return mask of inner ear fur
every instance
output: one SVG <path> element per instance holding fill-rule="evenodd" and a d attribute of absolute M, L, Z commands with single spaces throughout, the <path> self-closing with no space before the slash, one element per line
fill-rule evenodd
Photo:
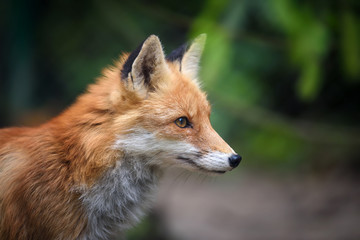
<path fill-rule="evenodd" d="M 164 75 L 169 71 L 166 62 L 165 58 L 159 38 L 155 35 L 151 35 L 134 51 L 130 54 L 128 58 L 124 64 L 121 73 L 121 77 L 126 87 L 130 91 L 135 91 L 138 95 L 142 97 L 146 97 L 149 92 L 154 91 L 161 80 L 164 79 Z"/>

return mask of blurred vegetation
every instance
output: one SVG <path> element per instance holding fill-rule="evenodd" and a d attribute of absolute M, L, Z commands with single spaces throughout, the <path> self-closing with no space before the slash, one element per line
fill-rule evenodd
<path fill-rule="evenodd" d="M 100 73 L 101 69 L 109 65 L 124 51 L 131 51 L 150 34 L 159 35 L 167 53 L 179 45 L 201 33 L 208 33 L 208 39 L 202 62 L 201 78 L 213 107 L 212 121 L 215 129 L 244 157 L 243 166 L 263 167 L 290 170 L 309 170 L 324 171 L 338 169 L 358 172 L 360 168 L 360 45 L 360 1 L 352 0 L 337 1 L 333 0 L 232 0 L 164 1 L 137 0 L 127 1 L 103 0 L 79 1 L 3 0 L 0 4 L 0 127 L 38 124 L 57 114 L 74 101 Z M 140 226 L 128 234 L 129 239 L 149 239 L 148 233 L 156 231 L 150 221 L 144 221 Z M 163 239 L 160 235 L 153 239 Z"/>
<path fill-rule="evenodd" d="M 150 34 L 157 34 L 163 42 L 167 53 L 179 45 L 201 33 L 208 33 L 208 39 L 203 58 L 201 74 L 204 88 L 209 94 L 209 98 L 213 105 L 212 121 L 215 128 L 245 159 L 244 164 L 260 167 L 274 167 L 292 169 L 318 168 L 322 169 L 344 167 L 348 169 L 359 169 L 360 71 L 360 5 L 360 1 L 290 0 L 227 0 L 221 1 L 213 0 L 189 1 L 178 3 L 174 1 L 117 1 L 113 0 L 95 1 L 52 1 L 4 0 L 0 7 L 0 127 L 18 124 L 37 124 L 57 114 L 74 100 L 100 73 L 101 69 L 112 63 L 123 51 L 131 51 Z"/>

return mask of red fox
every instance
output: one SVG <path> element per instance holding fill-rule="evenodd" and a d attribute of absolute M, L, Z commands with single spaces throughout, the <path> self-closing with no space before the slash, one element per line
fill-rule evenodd
<path fill-rule="evenodd" d="M 41 126 L 33 128 L 9 128 L 0 130 L 0 239 L 14 240 L 43 239 L 109 239 L 116 233 L 123 231 L 138 221 L 151 203 L 152 195 L 163 172 L 167 167 L 176 166 L 211 174 L 222 174 L 238 166 L 241 159 L 213 129 L 209 121 L 210 107 L 205 94 L 200 90 L 198 78 L 199 63 L 206 37 L 203 33 L 188 46 L 183 45 L 165 57 L 160 41 L 157 36 L 151 35 L 132 54 L 123 54 L 114 66 L 104 69 L 101 77 L 63 113 Z"/>

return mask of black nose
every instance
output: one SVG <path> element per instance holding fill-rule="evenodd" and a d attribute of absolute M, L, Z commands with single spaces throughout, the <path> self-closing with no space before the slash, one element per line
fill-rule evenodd
<path fill-rule="evenodd" d="M 241 156 L 237 154 L 234 154 L 230 156 L 229 159 L 229 165 L 233 168 L 237 167 L 241 161 L 242 159 L 242 157 Z"/>

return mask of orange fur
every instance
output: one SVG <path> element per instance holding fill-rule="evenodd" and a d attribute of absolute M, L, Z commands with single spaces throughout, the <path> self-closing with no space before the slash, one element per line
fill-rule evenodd
<path fill-rule="evenodd" d="M 120 76 L 121 69 L 128 55 L 124 54 L 114 66 L 104 70 L 103 75 L 96 84 L 90 85 L 87 92 L 78 98 L 73 105 L 57 117 L 47 123 L 35 128 L 10 128 L 0 130 L 0 239 L 16 240 L 29 239 L 77 239 L 87 226 L 87 219 L 86 212 L 79 199 L 81 194 L 77 190 L 83 186 L 93 186 L 107 169 L 114 167 L 116 161 L 122 157 L 123 152 L 113 148 L 116 136 L 129 132 L 132 128 L 140 126 L 154 133 L 160 138 L 166 139 L 183 140 L 205 151 L 210 150 L 231 153 L 232 149 L 222 140 L 212 128 L 209 121 L 210 107 L 206 99 L 206 95 L 202 93 L 193 81 L 180 73 L 177 64 L 168 62 L 169 72 L 156 78 L 163 78 L 154 87 L 157 91 L 150 92 L 148 97 L 144 100 L 124 86 Z M 173 123 L 179 116 L 187 116 L 191 122 L 195 123 L 193 129 L 181 129 Z"/>
<path fill-rule="evenodd" d="M 89 86 L 89 91 L 78 99 L 76 103 L 63 113 L 47 123 L 36 128 L 12 128 L 0 130 L 0 239 L 52 239 L 56 236 L 64 236 L 63 239 L 75 239 L 86 226 L 86 217 L 79 200 L 79 194 L 71 188 L 84 184 L 91 185 L 108 168 L 112 166 L 119 157 L 119 153 L 111 148 L 114 138 L 113 132 L 120 132 L 114 125 L 114 119 L 129 108 L 133 108 L 137 100 L 135 96 L 125 96 L 127 101 L 123 102 L 120 93 L 126 94 L 121 88 L 119 74 L 119 68 L 112 68 L 112 70 L 106 69 L 103 76 L 97 84 Z M 128 124 L 136 120 L 130 118 Z"/>

